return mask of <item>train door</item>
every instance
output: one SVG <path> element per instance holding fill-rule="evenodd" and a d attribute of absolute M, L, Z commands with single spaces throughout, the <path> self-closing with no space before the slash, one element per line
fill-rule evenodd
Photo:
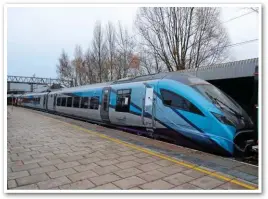
<path fill-rule="evenodd" d="M 48 94 L 45 94 L 44 97 L 43 105 L 43 109 L 47 110 Z"/>
<path fill-rule="evenodd" d="M 100 113 L 101 119 L 106 122 L 110 122 L 109 117 L 109 108 L 110 92 L 111 88 L 109 87 L 105 87 L 107 88 L 103 88 L 102 95 L 102 99 Z"/>
<path fill-rule="evenodd" d="M 145 98 L 143 99 L 142 114 L 142 123 L 143 123 L 145 127 L 153 129 L 155 127 L 154 114 L 155 105 L 154 94 L 154 90 L 153 88 L 149 88 L 145 87 Z"/>
<path fill-rule="evenodd" d="M 53 107 L 54 112 L 56 110 L 56 106 L 57 94 L 54 94 Z"/>

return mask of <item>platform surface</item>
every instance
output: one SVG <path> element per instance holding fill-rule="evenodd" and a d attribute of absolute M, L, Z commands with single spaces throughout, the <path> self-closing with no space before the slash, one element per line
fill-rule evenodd
<path fill-rule="evenodd" d="M 53 189 L 112 190 L 116 189 L 145 190 L 162 190 L 171 189 L 175 190 L 218 189 L 224 190 L 233 189 L 237 190 L 252 189 L 258 189 L 258 167 L 245 164 L 235 161 L 162 142 L 85 122 L 28 109 L 17 107 L 8 107 L 7 132 L 7 189 L 32 190 L 39 189 L 44 190 Z"/>

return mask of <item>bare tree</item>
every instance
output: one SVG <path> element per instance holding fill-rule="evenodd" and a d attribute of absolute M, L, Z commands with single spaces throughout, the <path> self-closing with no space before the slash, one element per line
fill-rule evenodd
<path fill-rule="evenodd" d="M 118 23 L 118 27 L 117 46 L 117 53 L 118 51 L 117 58 L 117 79 L 125 78 L 127 76 L 129 67 L 130 60 L 131 60 L 135 45 L 133 39 L 129 36 L 128 31 L 126 28 L 123 28 L 121 23 L 119 21 Z"/>
<path fill-rule="evenodd" d="M 149 74 L 153 74 L 163 72 L 165 71 L 165 65 L 162 61 L 157 55 L 153 50 L 152 52 L 149 48 L 143 47 L 142 46 L 139 48 L 140 60 L 140 71 L 139 75 Z"/>
<path fill-rule="evenodd" d="M 89 84 L 95 83 L 97 82 L 97 78 L 98 74 L 95 62 L 91 51 L 90 50 L 89 48 L 85 53 L 84 58 L 85 74 L 86 78 L 85 82 Z"/>
<path fill-rule="evenodd" d="M 99 22 L 97 22 L 94 29 L 94 34 L 93 43 L 92 54 L 94 62 L 97 66 L 99 82 L 107 81 L 108 71 L 105 71 L 105 65 L 104 65 L 107 58 L 107 49 L 105 40 L 101 23 Z"/>
<path fill-rule="evenodd" d="M 195 68 L 221 61 L 226 53 L 229 40 L 226 32 L 222 25 L 221 25 L 219 16 L 221 12 L 216 8 L 208 8 L 204 7 L 198 8 L 191 7 L 159 8 L 155 7 L 153 8 L 141 8 L 137 14 L 136 25 L 144 41 L 144 45 L 152 51 L 163 62 L 164 62 L 168 71 L 182 70 L 188 68 Z"/>
<path fill-rule="evenodd" d="M 59 62 L 59 64 L 57 66 L 57 73 L 60 79 L 63 80 L 73 81 L 74 76 L 74 72 L 68 56 L 66 52 L 63 49 L 62 52 L 58 60 Z"/>
<path fill-rule="evenodd" d="M 108 61 L 110 76 L 110 77 L 111 82 L 114 78 L 113 74 L 115 69 L 114 68 L 115 63 L 116 49 L 116 33 L 114 25 L 110 22 L 108 22 L 107 29 L 106 28 L 107 34 L 106 33 L 107 39 L 107 47 L 109 60 Z"/>
<path fill-rule="evenodd" d="M 78 85 L 83 85 L 82 78 L 82 77 L 84 73 L 83 55 L 82 49 L 80 45 L 76 45 L 74 53 L 74 59 L 72 61 L 73 66 L 75 73 L 75 84 Z"/>

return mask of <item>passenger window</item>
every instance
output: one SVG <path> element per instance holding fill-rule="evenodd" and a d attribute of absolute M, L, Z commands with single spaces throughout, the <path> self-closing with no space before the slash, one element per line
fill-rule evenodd
<path fill-rule="evenodd" d="M 86 108 L 87 110 L 88 106 L 88 102 L 89 98 L 87 97 L 82 97 L 81 102 L 81 108 Z"/>
<path fill-rule="evenodd" d="M 97 110 L 99 106 L 99 97 L 97 96 L 93 96 L 95 97 L 91 97 L 90 102 L 90 109 L 96 109 Z"/>
<path fill-rule="evenodd" d="M 61 104 L 61 97 L 58 97 L 57 100 L 57 106 L 60 106 Z"/>
<path fill-rule="evenodd" d="M 162 99 L 164 105 L 169 106 L 183 110 L 197 114 L 202 115 L 204 114 L 194 105 L 189 101 L 181 96 L 178 95 L 170 91 L 163 89 L 161 89 L 161 93 Z"/>
<path fill-rule="evenodd" d="M 44 96 L 43 105 L 44 106 L 47 98 L 45 97 L 47 96 Z"/>
<path fill-rule="evenodd" d="M 130 108 L 131 93 L 131 89 L 126 89 L 122 90 L 118 90 L 117 92 L 117 95 L 115 111 L 120 112 L 129 112 Z"/>
<path fill-rule="evenodd" d="M 62 97 L 61 104 L 61 106 L 66 106 L 66 97 Z"/>
<path fill-rule="evenodd" d="M 80 102 L 80 97 L 74 97 L 73 107 L 78 108 L 79 108 Z"/>
<path fill-rule="evenodd" d="M 72 97 L 68 97 L 67 100 L 67 107 L 72 107 L 72 103 L 73 99 L 72 101 L 73 98 Z"/>

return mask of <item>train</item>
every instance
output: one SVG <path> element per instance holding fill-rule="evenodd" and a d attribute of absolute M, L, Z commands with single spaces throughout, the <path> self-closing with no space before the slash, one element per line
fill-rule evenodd
<path fill-rule="evenodd" d="M 115 81 L 61 89 L 48 92 L 38 93 L 27 93 L 19 96 L 17 102 L 19 106 L 37 109 L 54 113 L 83 119 L 97 124 L 110 126 L 135 133 L 139 135 L 147 135 L 155 139 L 162 139 L 178 145 L 223 156 L 234 157 L 248 157 L 252 155 L 254 146 L 255 148 L 258 142 L 254 128 L 254 124 L 251 119 L 238 103 L 225 93 L 208 82 L 191 75 L 177 72 L 161 73 L 131 78 L 122 79 Z"/>

